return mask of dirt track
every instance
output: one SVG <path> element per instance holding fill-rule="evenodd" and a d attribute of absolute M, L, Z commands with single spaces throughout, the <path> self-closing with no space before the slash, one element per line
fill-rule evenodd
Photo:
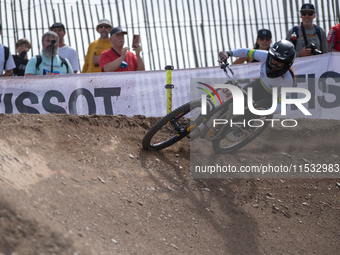
<path fill-rule="evenodd" d="M 141 149 L 141 140 L 155 118 L 115 116 L 23 115 L 0 115 L 0 241 L 0 254 L 210 254 L 338 254 L 340 247 L 340 216 L 339 179 L 190 179 L 189 166 L 189 139 L 184 140 L 173 146 L 160 152 L 147 152 Z M 301 120 L 297 129 L 290 131 L 280 128 L 268 129 L 248 146 L 236 153 L 227 156 L 231 164 L 270 162 L 278 165 L 284 163 L 340 163 L 340 121 L 329 121 Z"/>

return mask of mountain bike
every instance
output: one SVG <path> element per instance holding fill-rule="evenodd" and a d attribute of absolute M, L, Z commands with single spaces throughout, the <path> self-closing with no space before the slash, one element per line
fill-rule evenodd
<path fill-rule="evenodd" d="M 243 123 L 237 121 L 237 116 L 233 115 L 233 98 L 232 93 L 227 89 L 223 88 L 215 90 L 219 96 L 223 101 L 221 105 L 214 104 L 214 97 L 217 97 L 216 93 L 212 93 L 212 96 L 207 96 L 206 114 L 202 116 L 202 103 L 200 99 L 189 102 L 177 108 L 158 121 L 147 133 L 143 138 L 142 145 L 145 150 L 154 151 L 160 150 L 170 146 L 186 137 L 192 141 L 196 139 L 205 139 L 211 142 L 213 150 L 217 153 L 231 153 L 243 147 L 253 140 L 267 127 L 270 122 L 265 119 L 271 119 L 273 115 L 260 116 L 256 119 L 249 120 L 249 125 L 243 125 L 245 121 Z M 223 62 L 219 65 L 229 79 L 227 83 L 237 86 L 247 98 L 247 92 L 241 87 L 234 74 L 231 68 L 227 62 Z M 233 125 L 229 125 L 221 123 L 217 124 L 213 120 L 224 120 L 224 123 L 231 123 L 235 120 Z"/>

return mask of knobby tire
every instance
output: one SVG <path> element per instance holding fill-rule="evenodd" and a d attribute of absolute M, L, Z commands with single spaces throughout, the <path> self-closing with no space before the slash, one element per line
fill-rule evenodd
<path fill-rule="evenodd" d="M 269 124 L 269 122 L 268 121 L 264 121 L 264 125 L 261 127 L 256 128 L 254 132 L 253 132 L 248 136 L 244 139 L 233 145 L 228 147 L 221 147 L 221 142 L 224 138 L 225 137 L 220 137 L 220 139 L 215 139 L 213 142 L 212 140 L 213 149 L 215 152 L 216 153 L 222 154 L 231 153 L 236 151 L 240 149 L 248 144 L 261 134 L 266 128 Z M 268 116 L 267 115 L 266 119 L 269 119 L 273 117 L 272 115 Z"/>
<path fill-rule="evenodd" d="M 182 139 L 190 133 L 190 131 L 180 133 L 180 132 L 176 130 L 172 130 L 173 136 L 168 139 L 156 143 L 152 143 L 153 137 L 159 132 L 166 132 L 171 130 L 167 130 L 165 131 L 161 129 L 166 126 L 173 127 L 170 121 L 174 120 L 178 123 L 180 119 L 192 110 L 198 107 L 201 107 L 201 100 L 194 100 L 196 101 L 189 102 L 179 107 L 168 114 L 156 123 L 147 133 L 144 137 L 142 143 L 144 150 L 155 151 L 160 150 L 172 145 Z M 181 127 L 188 127 L 188 124 Z"/>

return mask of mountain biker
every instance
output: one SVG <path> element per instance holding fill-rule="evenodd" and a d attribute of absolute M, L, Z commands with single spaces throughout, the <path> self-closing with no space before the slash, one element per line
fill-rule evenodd
<path fill-rule="evenodd" d="M 227 61 L 230 56 L 239 57 L 247 57 L 258 60 L 261 64 L 260 71 L 260 77 L 250 83 L 243 88 L 247 91 L 248 86 L 253 88 L 253 100 L 255 103 L 254 107 L 267 109 L 272 107 L 272 87 L 278 87 L 278 95 L 280 95 L 280 87 L 292 87 L 295 81 L 295 76 L 291 66 L 294 63 L 295 53 L 294 45 L 289 41 L 285 40 L 281 40 L 274 43 L 274 45 L 267 51 L 243 48 L 224 52 L 223 51 L 219 52 L 219 57 L 221 62 Z M 259 117 L 246 109 L 244 119 L 249 120 Z M 280 103 L 280 96 L 278 101 Z"/>

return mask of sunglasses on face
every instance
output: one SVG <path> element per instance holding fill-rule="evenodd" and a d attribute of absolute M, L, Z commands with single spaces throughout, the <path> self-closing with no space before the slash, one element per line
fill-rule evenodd
<path fill-rule="evenodd" d="M 265 36 L 260 36 L 259 39 L 262 40 L 270 41 L 271 39 L 271 37 Z"/>
<path fill-rule="evenodd" d="M 302 11 L 301 14 L 303 16 L 307 16 L 305 15 L 312 16 L 314 15 L 314 12 L 304 11 Z"/>
<path fill-rule="evenodd" d="M 103 28 L 103 27 L 107 29 L 111 27 L 108 25 L 98 25 L 98 28 Z"/>

